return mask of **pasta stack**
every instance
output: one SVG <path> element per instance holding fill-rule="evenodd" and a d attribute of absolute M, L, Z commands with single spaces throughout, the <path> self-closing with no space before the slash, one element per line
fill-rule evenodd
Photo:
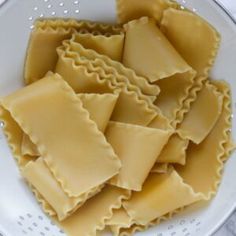
<path fill-rule="evenodd" d="M 30 38 L 26 57 L 24 78 L 26 86 L 19 90 L 1 99 L 1 119 L 4 123 L 4 131 L 13 154 L 16 159 L 22 174 L 45 212 L 69 235 L 74 236 L 96 235 L 108 225 L 114 235 L 129 235 L 157 224 L 162 220 L 166 220 L 185 207 L 202 200 L 208 200 L 214 196 L 219 185 L 224 163 L 234 148 L 231 133 L 231 101 L 229 85 L 223 81 L 209 79 L 209 74 L 214 62 L 220 42 L 220 36 L 212 26 L 199 16 L 181 7 L 176 3 L 168 0 L 137 1 L 133 0 L 117 0 L 117 8 L 119 25 L 113 25 L 69 19 L 41 19 L 36 22 Z"/>

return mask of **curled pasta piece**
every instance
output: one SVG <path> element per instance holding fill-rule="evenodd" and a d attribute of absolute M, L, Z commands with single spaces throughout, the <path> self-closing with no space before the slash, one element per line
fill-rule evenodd
<path fill-rule="evenodd" d="M 161 29 L 168 39 L 189 65 L 193 67 L 197 71 L 197 75 L 207 77 L 209 76 L 209 72 L 213 64 L 219 47 L 220 41 L 220 36 L 218 32 L 207 22 L 204 19 L 197 15 L 188 11 L 183 11 L 170 8 L 166 10 L 165 9 L 161 23 Z M 192 33 L 194 30 L 194 34 Z M 201 50 L 198 49 L 201 48 Z"/>
<path fill-rule="evenodd" d="M 89 48 L 94 50 L 99 53 L 107 56 L 112 59 L 117 61 L 121 61 L 122 59 L 123 50 L 124 38 L 124 34 L 110 35 L 112 36 L 107 37 L 103 35 L 95 35 L 91 33 L 75 33 L 76 37 L 78 43 L 82 44 L 85 48 Z"/>
<path fill-rule="evenodd" d="M 76 54 L 73 56 L 66 55 L 66 52 L 61 52 L 61 54 L 56 68 L 56 72 L 63 76 L 63 77 L 72 87 L 76 92 L 110 92 L 119 90 L 119 97 L 113 113 L 111 119 L 117 121 L 142 125 L 147 125 L 156 115 L 158 111 L 158 108 L 152 104 L 151 100 L 145 96 L 143 96 L 137 86 L 131 85 L 126 81 L 117 81 L 117 76 L 110 73 L 106 74 L 102 67 L 93 67 L 87 59 L 85 60 L 86 66 L 82 64 L 80 60 Z"/>
<path fill-rule="evenodd" d="M 160 88 L 161 91 L 154 103 L 154 104 L 158 106 L 164 115 L 170 120 L 173 125 L 173 127 L 175 127 L 174 123 L 176 122 L 176 119 L 179 119 L 179 114 L 182 109 L 184 109 L 184 105 L 186 102 L 186 98 L 187 100 L 190 96 L 190 92 L 194 85 L 197 79 L 195 76 L 196 73 L 192 70 L 182 74 L 176 74 L 170 77 L 156 82 Z"/>
<path fill-rule="evenodd" d="M 2 99 L 1 105 L 7 110 L 9 110 L 11 114 L 23 130 L 38 147 L 39 152 L 57 180 L 59 181 L 64 191 L 71 197 L 77 197 L 90 189 L 103 183 L 114 175 L 118 173 L 120 166 L 120 161 L 114 153 L 112 147 L 106 141 L 104 136 L 97 128 L 96 123 L 89 119 L 89 113 L 82 107 L 82 103 L 69 86 L 62 80 L 60 76 L 55 74 L 20 90 Z M 94 168 L 99 175 L 88 176 L 88 178 L 84 178 L 84 174 Z M 54 142 L 48 133 L 57 136 Z M 87 181 L 82 182 L 74 181 L 81 178 Z M 86 139 L 89 147 L 84 145 Z M 61 115 L 61 119 L 58 119 L 58 115 Z M 51 121 L 53 122 L 45 122 L 45 120 Z M 37 119 L 40 115 L 41 119 Z M 81 149 L 77 147 L 81 145 Z"/>
<path fill-rule="evenodd" d="M 139 18 L 143 16 L 146 16 L 154 18 L 157 22 L 158 23 L 160 23 L 164 10 L 170 7 L 174 8 L 178 8 L 178 3 L 170 0 L 148 0 L 144 1 L 128 0 L 116 0 L 117 7 L 117 11 L 118 19 L 119 23 L 125 23 L 131 20 L 133 20 Z"/>
<path fill-rule="evenodd" d="M 167 78 L 176 74 L 182 74 L 191 71 L 192 69 L 184 60 L 178 53 L 175 49 L 156 25 L 155 21 L 147 17 L 143 17 L 139 19 L 132 21 L 128 23 L 124 26 L 125 30 L 125 42 L 124 47 L 123 58 L 122 62 L 128 67 L 135 69 L 136 73 L 147 78 L 150 82 L 154 82 L 161 79 Z"/>
<path fill-rule="evenodd" d="M 61 20 L 57 19 L 53 20 L 47 19 L 42 20 L 35 21 L 35 26 L 31 34 L 25 62 L 25 68 L 24 75 L 26 84 L 29 84 L 41 78 L 50 70 L 54 70 L 58 57 L 56 52 L 56 48 L 61 45 L 62 41 L 71 37 L 73 33 L 78 32 L 84 33 L 82 32 L 91 33 L 90 41 L 96 42 L 96 49 L 100 43 L 104 47 L 104 40 L 110 42 L 107 44 L 111 44 L 113 36 L 109 37 L 104 34 L 108 33 L 108 32 L 114 35 L 115 41 L 120 41 L 120 44 L 118 44 L 116 49 L 113 49 L 114 55 L 118 54 L 118 51 L 123 43 L 123 38 L 124 36 L 121 28 L 111 25 L 106 25 L 87 21 L 65 20 Z M 92 34 L 95 31 L 100 33 L 98 35 Z M 110 56 L 113 53 L 110 51 Z M 94 45 L 90 43 L 90 46 Z M 106 52 L 103 50 L 104 54 Z"/>
<path fill-rule="evenodd" d="M 116 78 L 120 81 L 127 81 L 125 82 L 129 84 L 135 85 L 140 88 L 143 94 L 154 96 L 159 94 L 159 89 L 157 85 L 150 84 L 146 79 L 140 76 L 137 76 L 135 72 L 132 70 L 126 67 L 122 64 L 116 61 L 115 61 L 104 55 L 97 53 L 93 50 L 89 49 L 85 49 L 79 42 L 78 36 L 74 33 L 70 41 L 66 40 L 63 42 L 64 48 L 64 50 L 70 51 L 70 53 L 72 52 L 76 52 L 80 57 L 80 63 L 83 57 L 84 60 L 85 58 L 90 60 L 90 68 L 93 64 L 94 67 L 102 67 L 103 70 L 107 73 L 113 74 L 119 78 Z"/>
<path fill-rule="evenodd" d="M 127 124 L 115 122 L 110 122 L 105 133 L 107 140 L 112 146 L 115 152 L 121 160 L 122 166 L 120 170 L 118 175 L 114 176 L 109 182 L 113 185 L 127 189 L 136 191 L 140 191 L 144 182 L 148 175 L 152 167 L 156 161 L 163 147 L 167 142 L 169 138 L 172 133 L 170 130 L 164 130 L 156 129 L 134 125 Z"/>

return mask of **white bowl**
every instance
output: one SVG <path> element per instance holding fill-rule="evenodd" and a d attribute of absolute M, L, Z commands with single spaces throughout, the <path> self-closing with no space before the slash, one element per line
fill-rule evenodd
<path fill-rule="evenodd" d="M 29 35 L 33 21 L 40 16 L 48 17 L 50 16 L 71 17 L 94 20 L 115 22 L 115 0 L 101 0 L 97 1 L 87 0 L 74 1 L 74 0 L 61 1 L 57 0 L 8 0 L 0 9 L 0 97 L 22 86 L 22 73 L 25 53 Z M 15 162 L 12 157 L 2 132 L 0 132 L 0 235 L 9 236 L 20 236 L 24 235 L 37 236 L 59 236 L 63 234 L 44 214 L 20 175 Z M 176 216 L 172 219 L 137 235 L 150 236 L 174 236 L 211 235 L 226 219 L 236 206 L 236 155 L 234 153 L 226 165 L 221 186 L 217 195 L 209 204 L 199 204 L 188 208 L 182 213 Z M 236 91 L 236 66 L 235 62 L 236 52 L 236 25 L 224 11 L 213 0 L 188 0 L 186 5 L 190 8 L 196 11 L 216 27 L 222 36 L 222 42 L 219 54 L 216 63 L 212 72 L 212 78 L 217 79 L 223 79 L 230 82 L 233 94 L 233 101 L 235 101 Z M 234 116 L 233 121 L 233 134 L 235 138 L 235 128 L 236 120 Z"/>

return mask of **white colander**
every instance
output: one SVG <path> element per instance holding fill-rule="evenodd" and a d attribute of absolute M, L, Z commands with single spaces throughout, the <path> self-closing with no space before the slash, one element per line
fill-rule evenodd
<path fill-rule="evenodd" d="M 22 86 L 22 73 L 25 53 L 29 35 L 34 20 L 39 17 L 70 17 L 108 22 L 115 22 L 115 0 L 21 0 L 9 0 L 0 6 L 0 96 L 5 95 L 14 90 Z M 27 235 L 34 236 L 61 236 L 65 234 L 57 228 L 43 212 L 21 177 L 10 152 L 2 132 L 0 130 L 0 236 L 23 236 Z M 182 213 L 176 216 L 172 219 L 137 235 L 150 236 L 190 236 L 195 235 L 204 236 L 213 234 L 218 227 L 223 223 L 236 206 L 236 155 L 232 155 L 231 159 L 227 162 L 221 186 L 217 195 L 210 203 L 202 203 L 188 208 Z M 233 101 L 235 101 L 236 91 L 236 65 L 235 61 L 236 53 L 236 24 L 214 0 L 182 0 L 181 3 L 204 17 L 215 26 L 222 35 L 222 43 L 215 67 L 212 73 L 212 77 L 216 79 L 225 79 L 231 84 L 233 93 Z M 233 118 L 233 135 L 235 136 L 235 118 Z M 201 169 L 198 174 L 201 175 Z"/>

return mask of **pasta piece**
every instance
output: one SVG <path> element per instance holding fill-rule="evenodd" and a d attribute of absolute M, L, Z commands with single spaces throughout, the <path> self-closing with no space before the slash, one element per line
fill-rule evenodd
<path fill-rule="evenodd" d="M 122 59 L 123 50 L 124 38 L 124 34 L 120 34 L 107 36 L 101 35 L 96 35 L 89 33 L 84 33 L 86 34 L 80 33 L 76 33 L 76 42 L 82 44 L 85 48 L 89 48 L 94 50 L 99 53 L 107 56 L 114 60 L 119 61 L 123 60 Z"/>
<path fill-rule="evenodd" d="M 106 186 L 101 192 L 94 197 L 90 199 L 80 208 L 71 216 L 65 220 L 61 222 L 59 222 L 59 226 L 65 231 L 65 233 L 71 236 L 83 235 L 87 235 L 96 236 L 96 232 L 99 230 L 103 230 L 105 226 L 105 222 L 111 218 L 113 214 L 113 210 L 121 208 L 122 200 L 130 198 L 130 192 L 126 190 L 123 190 L 119 188 L 111 186 Z"/>
<path fill-rule="evenodd" d="M 150 122 L 156 115 L 157 113 L 158 112 L 149 108 L 148 107 L 145 101 L 139 100 L 137 99 L 137 95 L 134 93 L 130 93 L 126 91 L 121 91 L 123 92 L 120 92 L 118 100 L 115 108 L 112 115 L 111 120 L 114 121 L 133 124 L 144 126 L 145 126 L 150 123 Z"/>
<path fill-rule="evenodd" d="M 110 122 L 105 133 L 107 140 L 112 146 L 115 152 L 121 160 L 122 166 L 120 170 L 118 175 L 114 176 L 109 182 L 113 185 L 123 188 L 136 191 L 140 191 L 144 182 L 161 151 L 163 147 L 167 142 L 169 138 L 172 133 L 168 130 L 166 131 L 162 130 L 127 124 L 115 122 Z"/>
<path fill-rule="evenodd" d="M 118 96 L 114 94 L 78 94 L 77 96 L 79 97 L 83 104 L 83 106 L 89 113 L 91 120 L 95 121 L 96 125 L 97 123 L 98 129 L 102 132 L 104 132 L 112 113 L 116 103 Z M 28 136 L 24 134 L 23 136 L 22 145 L 21 151 L 23 155 L 40 156 L 36 145 L 32 143 Z M 99 106 L 99 111 L 98 109 Z"/>
<path fill-rule="evenodd" d="M 101 132 L 99 132 L 95 123 L 89 119 L 89 113 L 82 107 L 82 103 L 76 96 L 68 85 L 63 81 L 59 75 L 55 74 L 54 76 L 48 77 L 36 83 L 26 87 L 2 99 L 2 106 L 9 111 L 13 117 L 19 124 L 23 130 L 37 146 L 39 151 L 47 165 L 61 185 L 64 191 L 71 197 L 77 197 L 95 187 L 103 183 L 119 172 L 120 162 L 110 145 L 106 142 L 105 138 Z M 91 175 L 86 174 L 95 169 L 97 174 Z M 83 182 L 74 180 L 83 178 Z M 54 139 L 48 134 L 52 134 L 57 139 Z M 90 146 L 83 145 L 88 142 Z"/>
<path fill-rule="evenodd" d="M 214 84 L 223 95 L 223 109 L 216 123 L 211 131 L 208 135 L 200 145 L 192 144 L 190 145 L 187 151 L 187 161 L 185 166 L 178 166 L 176 169 L 183 178 L 185 182 L 191 185 L 195 191 L 202 192 L 207 200 L 208 199 L 211 198 L 215 193 L 220 181 L 223 165 L 223 161 L 228 153 L 225 147 L 230 137 L 230 130 L 231 124 L 230 120 L 231 112 L 231 104 L 230 91 L 228 86 L 225 82 L 219 81 L 215 81 Z M 199 176 L 199 170 L 201 170 L 201 176 Z"/>
<path fill-rule="evenodd" d="M 143 16 L 146 16 L 154 18 L 159 24 L 162 17 L 163 13 L 164 10 L 170 7 L 174 8 L 178 8 L 178 3 L 173 1 L 167 0 L 148 0 L 144 1 L 128 0 L 116 0 L 117 4 L 117 8 L 118 22 L 123 24 L 131 20 L 139 18 Z"/>
<path fill-rule="evenodd" d="M 97 72 L 89 72 L 87 67 L 85 66 L 79 65 L 77 64 L 75 59 L 68 56 L 64 53 L 59 54 L 59 59 L 56 67 L 55 72 L 61 75 L 66 82 L 71 86 L 76 93 L 112 93 L 118 89 L 109 81 L 104 79 L 100 78 Z"/>
<path fill-rule="evenodd" d="M 143 17 L 138 20 L 131 21 L 124 26 L 126 35 L 125 40 L 123 56 L 123 61 L 124 65 L 135 70 L 137 74 L 145 77 L 151 82 L 152 82 L 172 76 L 176 74 L 180 74 L 188 72 L 192 70 L 192 69 L 184 60 L 170 43 L 164 35 L 155 24 L 155 21 L 146 17 Z"/>
<path fill-rule="evenodd" d="M 36 28 L 40 28 L 44 29 L 49 27 L 53 29 L 61 28 L 66 29 L 70 28 L 74 28 L 82 33 L 94 33 L 95 35 L 99 35 L 101 34 L 106 35 L 119 34 L 122 32 L 122 28 L 118 25 L 108 24 L 104 23 L 94 22 L 86 20 L 81 20 L 62 18 L 43 18 L 45 19 L 40 19 L 36 20 L 35 25 Z"/>
<path fill-rule="evenodd" d="M 167 173 L 168 169 L 168 163 L 156 163 L 153 167 L 151 171 L 153 173 L 163 174 Z"/>
<path fill-rule="evenodd" d="M 141 225 L 145 225 L 158 218 L 174 210 L 179 208 L 193 203 L 202 199 L 202 195 L 198 193 L 195 193 L 191 187 L 183 182 L 182 178 L 178 175 L 176 171 L 172 170 L 165 174 L 161 174 L 151 173 L 143 186 L 142 191 L 138 192 L 134 192 L 131 197 L 129 201 L 124 201 L 123 205 L 127 212 L 134 222 Z M 170 202 L 169 199 L 173 199 Z"/>
<path fill-rule="evenodd" d="M 97 124 L 98 128 L 101 132 L 104 132 L 107 126 L 108 122 L 109 121 L 115 106 L 118 98 L 118 94 L 86 94 L 80 93 L 82 94 L 78 94 L 78 96 L 82 102 L 84 108 L 89 112 L 90 118 L 92 120 Z"/>
<path fill-rule="evenodd" d="M 114 74 L 120 82 L 125 82 L 128 84 L 137 85 L 135 86 L 139 87 L 143 94 L 154 96 L 152 95 L 158 95 L 159 91 L 159 89 L 157 85 L 153 85 L 147 82 L 145 78 L 136 75 L 136 73 L 132 70 L 125 67 L 120 63 L 110 59 L 109 57 L 97 53 L 93 50 L 85 49 L 82 45 L 77 42 L 78 38 L 76 34 L 73 34 L 73 35 L 70 41 L 66 40 L 63 42 L 64 48 L 68 52 L 74 52 L 80 56 L 80 62 L 82 62 L 82 58 L 90 60 L 90 68 L 93 64 L 93 67 L 102 67 L 102 68 L 106 74 L 107 73 Z"/>
<path fill-rule="evenodd" d="M 31 34 L 28 48 L 26 57 L 24 77 L 25 77 L 25 83 L 29 84 L 41 78 L 50 70 L 54 70 L 57 61 L 57 57 L 56 48 L 61 45 L 61 42 L 65 39 L 69 39 L 74 32 L 84 32 L 88 33 L 99 32 L 99 34 L 104 34 L 103 37 L 106 38 L 105 34 L 108 33 L 113 34 L 120 35 L 120 40 L 123 41 L 122 37 L 123 33 L 121 28 L 110 25 L 105 25 L 91 22 L 87 21 L 65 20 L 59 20 L 40 20 L 35 22 L 35 27 Z M 94 36 L 94 38 L 101 38 L 101 36 Z M 108 41 L 112 40 L 110 35 Z M 102 42 L 103 46 L 105 44 Z"/>
<path fill-rule="evenodd" d="M 188 146 L 189 142 L 189 140 L 180 138 L 178 134 L 173 134 L 170 138 L 166 145 L 164 147 L 161 153 L 158 157 L 157 162 L 160 163 L 176 163 L 184 165 L 186 161 L 186 150 Z"/>
<path fill-rule="evenodd" d="M 198 94 L 201 90 L 205 81 L 206 81 L 206 77 L 198 77 L 198 76 L 194 78 L 194 81 L 192 86 L 189 91 L 187 96 L 182 103 L 182 107 L 176 111 L 176 118 L 171 123 L 172 126 L 176 128 L 182 122 L 184 118 L 185 114 L 189 112 L 191 108 L 192 103 L 197 99 Z"/>
<path fill-rule="evenodd" d="M 177 74 L 168 78 L 161 80 L 157 81 L 156 83 L 160 87 L 161 91 L 154 103 L 159 107 L 163 114 L 164 115 L 172 122 L 170 123 L 174 123 L 181 109 L 183 108 L 185 100 L 189 97 L 190 90 L 193 86 L 195 81 L 195 73 L 194 71 L 190 71 L 183 74 Z"/>
<path fill-rule="evenodd" d="M 56 212 L 54 210 L 49 204 L 50 203 L 46 202 L 42 195 L 38 192 L 39 191 L 35 189 L 32 185 L 28 183 L 28 184 L 34 195 L 36 199 L 41 205 L 41 208 L 42 206 L 44 212 L 48 214 L 48 215 L 52 217 L 56 216 Z"/>
<path fill-rule="evenodd" d="M 113 91 L 115 92 L 119 92 L 119 97 L 112 115 L 112 120 L 116 121 L 136 124 L 141 125 L 146 125 L 156 116 L 157 112 L 157 108 L 151 105 L 151 101 L 144 97 L 139 98 L 139 93 L 136 91 L 128 91 L 125 83 L 120 84 L 116 79 L 117 77 L 111 74 L 107 75 L 102 72 L 98 74 L 96 69 L 91 68 L 88 72 L 88 67 L 78 64 L 76 59 L 66 56 L 64 51 L 60 56 L 56 70 L 72 87 L 76 92 L 90 92 L 99 93 L 103 92 L 108 93 Z"/>
<path fill-rule="evenodd" d="M 69 197 L 63 190 L 60 185 L 44 162 L 41 157 L 34 161 L 29 162 L 23 169 L 22 172 L 23 175 L 28 181 L 40 194 L 46 201 L 42 201 L 50 204 L 57 214 L 57 216 L 60 221 L 65 219 L 77 209 L 82 206 L 87 199 L 90 198 L 96 194 L 102 189 L 103 185 L 95 187 L 95 188 L 84 194 L 79 197 Z"/>
<path fill-rule="evenodd" d="M 60 47 L 58 50 L 59 54 L 64 52 L 65 51 L 66 56 L 73 58 L 76 62 L 76 64 L 86 66 L 89 72 L 96 72 L 103 78 L 109 79 L 114 86 L 118 86 L 122 88 L 127 88 L 127 90 L 136 92 L 139 97 L 146 100 L 150 105 L 153 105 L 150 98 L 142 93 L 139 87 L 135 85 L 131 84 L 127 77 L 124 76 L 118 73 L 118 71 L 113 67 L 105 65 L 107 64 L 102 60 L 98 59 L 97 61 L 95 51 L 86 49 L 82 47 L 83 46 L 77 43 L 72 43 L 70 44 L 74 46 L 72 47 L 71 48 L 69 41 L 65 41 L 65 43 L 66 47 Z M 150 97 L 153 98 L 153 96 Z"/>
<path fill-rule="evenodd" d="M 181 124 L 177 128 L 177 132 L 181 138 L 190 140 L 197 144 L 203 141 L 204 139 L 209 133 L 215 124 L 220 115 L 222 108 L 222 104 L 223 96 L 219 93 L 215 87 L 209 83 L 206 83 L 203 87 L 201 91 L 200 91 L 196 100 L 192 105 L 190 111 L 185 115 L 184 119 Z"/>
<path fill-rule="evenodd" d="M 188 11 L 183 11 L 170 8 L 164 12 L 162 21 L 161 22 L 161 29 L 168 39 L 189 65 L 193 67 L 197 71 L 197 75 L 207 77 L 209 76 L 209 72 L 213 64 L 219 47 L 220 41 L 220 36 L 216 30 L 207 22 L 199 16 L 195 14 Z"/>

